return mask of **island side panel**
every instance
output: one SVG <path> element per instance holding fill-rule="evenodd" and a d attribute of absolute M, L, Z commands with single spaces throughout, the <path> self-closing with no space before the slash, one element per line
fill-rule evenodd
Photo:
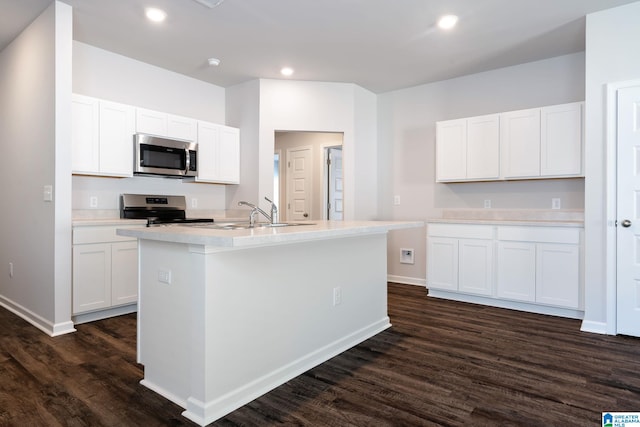
<path fill-rule="evenodd" d="M 154 242 L 147 241 L 141 245 L 141 360 L 145 367 L 145 385 L 187 409 L 183 415 L 200 424 L 206 425 L 294 377 L 391 326 L 387 314 L 386 257 L 386 232 L 379 232 L 360 236 L 238 249 Z M 158 282 L 159 272 L 171 271 L 171 284 Z M 335 292 L 339 293 L 339 301 L 334 301 Z"/>

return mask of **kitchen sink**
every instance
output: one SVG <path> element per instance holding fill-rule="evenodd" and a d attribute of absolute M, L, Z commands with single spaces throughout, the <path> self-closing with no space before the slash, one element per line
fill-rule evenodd
<path fill-rule="evenodd" d="M 196 227 L 203 228 L 226 230 L 238 230 L 255 229 L 276 228 L 293 226 L 316 225 L 312 223 L 262 223 L 256 224 L 252 227 L 247 223 L 213 223 L 215 224 L 200 225 L 200 224 Z"/>

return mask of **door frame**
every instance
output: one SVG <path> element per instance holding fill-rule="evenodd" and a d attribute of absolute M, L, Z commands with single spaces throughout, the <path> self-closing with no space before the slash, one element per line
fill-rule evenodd
<path fill-rule="evenodd" d="M 328 221 L 328 215 L 327 208 L 329 200 L 328 201 L 329 185 L 328 181 L 329 177 L 329 172 L 328 161 L 329 149 L 334 148 L 340 148 L 344 156 L 343 145 L 341 144 L 338 145 L 334 144 L 322 144 L 321 146 L 323 154 L 323 173 L 322 177 L 323 207 L 322 205 L 323 219 Z M 344 185 L 344 170 L 342 174 L 343 183 Z M 343 171 L 344 169 L 344 160 L 343 162 Z"/>
<path fill-rule="evenodd" d="M 606 158 L 605 162 L 606 170 L 606 225 L 605 229 L 606 255 L 605 273 L 606 283 L 606 334 L 617 335 L 617 229 L 616 225 L 617 217 L 617 94 L 618 90 L 630 87 L 640 86 L 640 79 L 624 81 L 606 84 L 606 127 L 605 132 Z"/>

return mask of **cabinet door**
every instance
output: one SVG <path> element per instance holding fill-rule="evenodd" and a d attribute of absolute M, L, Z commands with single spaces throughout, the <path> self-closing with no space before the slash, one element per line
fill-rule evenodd
<path fill-rule="evenodd" d="M 240 148 L 239 129 L 225 126 L 220 127 L 217 167 L 218 165 L 218 178 L 221 182 L 238 184 L 240 180 Z"/>
<path fill-rule="evenodd" d="M 99 173 L 99 100 L 92 98 L 74 94 L 72 100 L 72 173 Z"/>
<path fill-rule="evenodd" d="M 541 176 L 579 176 L 582 172 L 582 148 L 583 144 L 582 131 L 582 103 L 576 103 L 567 104 L 545 107 L 541 108 Z"/>
<path fill-rule="evenodd" d="M 460 119 L 456 120 L 442 121 L 436 123 L 436 181 L 449 181 L 462 180 L 466 179 L 466 155 L 467 123 L 466 119 Z"/>
<path fill-rule="evenodd" d="M 204 122 L 198 122 L 197 127 L 197 137 L 198 147 L 197 162 L 198 172 L 197 181 L 208 182 L 215 182 L 217 177 L 217 154 L 220 135 L 220 127 L 212 123 Z"/>
<path fill-rule="evenodd" d="M 580 264 L 579 249 L 577 245 L 557 244 L 537 244 L 536 278 L 536 302 L 576 309 L 580 307 Z"/>
<path fill-rule="evenodd" d="M 112 306 L 137 302 L 138 294 L 138 248 L 137 241 L 126 241 L 128 242 L 113 243 L 111 247 L 112 260 L 111 289 L 111 300 Z"/>
<path fill-rule="evenodd" d="M 135 108 L 132 106 L 116 103 L 104 101 L 100 101 L 100 129 L 99 133 L 100 149 L 100 173 L 104 175 L 108 175 L 129 177 L 133 175 L 133 141 L 135 113 Z"/>
<path fill-rule="evenodd" d="M 498 243 L 497 276 L 497 293 L 498 297 L 513 300 L 535 302 L 536 272 L 536 247 L 535 243 L 500 241 Z"/>
<path fill-rule="evenodd" d="M 489 240 L 465 239 L 460 239 L 458 243 L 459 245 L 459 273 L 458 290 L 462 292 L 483 295 L 492 295 L 493 273 L 493 242 Z"/>
<path fill-rule="evenodd" d="M 469 118 L 467 121 L 466 166 L 466 179 L 471 180 L 499 179 L 500 175 L 500 145 L 499 114 L 489 115 Z"/>
<path fill-rule="evenodd" d="M 105 243 L 98 244 L 74 245 L 73 250 L 73 314 L 75 314 L 109 307 L 111 304 L 111 244 Z"/>
<path fill-rule="evenodd" d="M 136 132 L 167 137 L 167 125 L 168 116 L 166 113 L 150 110 L 140 108 L 136 108 Z"/>
<path fill-rule="evenodd" d="M 427 288 L 431 289 L 458 290 L 458 240 L 453 238 L 437 237 L 428 237 L 427 262 Z"/>
<path fill-rule="evenodd" d="M 502 113 L 500 117 L 501 141 L 502 153 L 502 178 L 515 178 L 538 177 L 540 174 L 540 109 L 525 110 Z"/>
<path fill-rule="evenodd" d="M 191 141 L 196 141 L 197 137 L 197 131 L 196 120 L 187 117 L 177 116 L 169 114 L 167 117 L 167 137 Z"/>

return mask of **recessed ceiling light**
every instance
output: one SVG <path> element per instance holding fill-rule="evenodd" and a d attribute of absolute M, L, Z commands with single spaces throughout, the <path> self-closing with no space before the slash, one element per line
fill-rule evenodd
<path fill-rule="evenodd" d="M 160 9 L 154 8 L 147 8 L 145 12 L 148 19 L 154 22 L 162 22 L 166 19 L 167 15 L 166 12 Z"/>
<path fill-rule="evenodd" d="M 291 68 L 289 67 L 285 67 L 281 69 L 281 74 L 285 76 L 291 76 L 294 72 L 295 71 Z"/>
<path fill-rule="evenodd" d="M 221 61 L 217 58 L 209 58 L 208 60 L 208 64 L 211 66 L 219 66 L 220 62 Z"/>
<path fill-rule="evenodd" d="M 454 15 L 444 15 L 439 19 L 438 24 L 439 28 L 447 30 L 453 28 L 457 24 L 458 20 L 458 16 Z"/>

